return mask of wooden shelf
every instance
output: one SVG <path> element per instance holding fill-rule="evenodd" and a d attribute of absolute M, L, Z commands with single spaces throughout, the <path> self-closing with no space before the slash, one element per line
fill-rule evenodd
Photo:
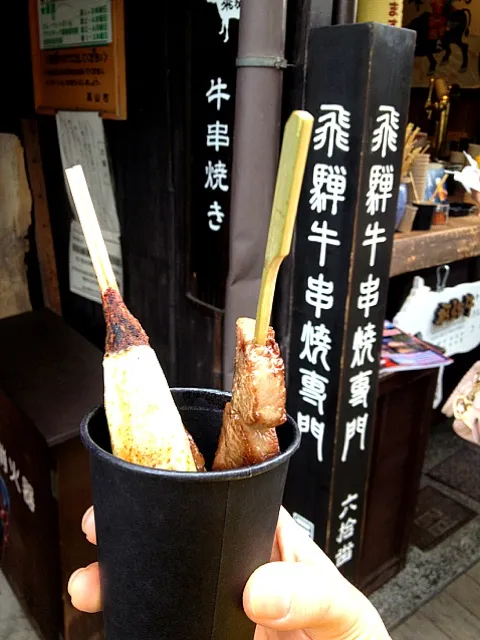
<path fill-rule="evenodd" d="M 393 251 L 390 272 L 391 277 L 469 258 L 480 256 L 480 216 L 451 217 L 446 225 L 435 226 L 428 232 L 413 232 L 395 234 Z"/>

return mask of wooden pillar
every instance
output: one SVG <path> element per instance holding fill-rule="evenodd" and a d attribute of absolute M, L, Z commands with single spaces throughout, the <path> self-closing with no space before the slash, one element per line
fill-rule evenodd
<path fill-rule="evenodd" d="M 288 381 L 288 410 L 297 420 L 303 436 L 300 451 L 292 460 L 284 502 L 299 524 L 303 525 L 349 579 L 355 580 L 361 544 L 379 362 L 378 358 L 383 327 L 401 162 L 415 40 L 411 32 L 372 23 L 312 29 L 309 45 L 304 107 L 316 117 L 297 223 Z"/>

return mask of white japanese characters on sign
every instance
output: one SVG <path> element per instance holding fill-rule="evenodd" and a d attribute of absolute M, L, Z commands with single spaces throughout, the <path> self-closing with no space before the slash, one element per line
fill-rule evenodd
<path fill-rule="evenodd" d="M 319 266 L 324 267 L 326 262 L 327 246 L 340 246 L 340 242 L 338 239 L 338 231 L 331 229 L 329 229 L 327 221 L 324 220 L 321 226 L 318 221 L 314 221 L 311 228 L 312 234 L 307 237 L 309 241 L 318 243 L 320 245 L 319 258 Z"/>
<path fill-rule="evenodd" d="M 358 494 L 349 494 L 345 500 L 341 504 L 342 510 L 339 516 L 340 523 L 336 540 L 340 546 L 335 555 L 335 562 L 337 569 L 353 559 L 353 554 L 355 547 L 355 543 L 351 540 L 355 534 L 357 522 L 357 518 L 348 515 L 352 511 L 354 516 L 358 509 L 357 501 L 359 497 Z"/>
<path fill-rule="evenodd" d="M 297 422 L 299 429 L 302 434 L 309 433 L 317 440 L 317 460 L 322 463 L 323 460 L 323 440 L 325 428 L 325 422 L 319 422 L 315 417 L 299 412 L 297 414 Z"/>
<path fill-rule="evenodd" d="M 214 165 L 209 159 L 206 169 L 205 168 L 207 179 L 205 185 L 205 189 L 217 190 L 218 189 L 225 192 L 229 190 L 229 185 L 224 183 L 228 177 L 227 167 L 225 163 L 221 161 L 217 161 Z"/>
<path fill-rule="evenodd" d="M 323 274 L 321 272 L 318 277 L 308 277 L 308 287 L 305 296 L 306 302 L 315 308 L 315 317 L 319 319 L 321 316 L 323 310 L 327 310 L 332 308 L 334 303 L 334 297 L 333 293 L 334 289 L 334 285 L 333 281 L 325 281 Z"/>
<path fill-rule="evenodd" d="M 29 510 L 33 513 L 35 512 L 35 501 L 34 490 L 32 486 L 25 476 L 21 475 L 20 470 L 15 460 L 7 455 L 7 451 L 4 445 L 0 441 L 0 475 L 4 475 L 6 479 L 13 483 L 18 493 L 22 496 L 25 503 Z"/>
<path fill-rule="evenodd" d="M 219 159 L 209 159 L 205 168 L 206 181 L 204 185 L 205 190 L 214 191 L 219 191 L 225 193 L 229 191 L 228 176 L 228 169 L 226 163 Z M 230 147 L 230 137 L 228 124 L 223 124 L 218 120 L 212 124 L 207 124 L 206 146 L 218 153 L 221 149 Z M 210 86 L 205 95 L 207 102 L 215 107 L 216 111 L 220 111 L 224 100 L 227 102 L 231 99 L 227 84 L 219 77 L 210 81 Z M 208 225 L 211 231 L 216 232 L 220 231 L 225 215 L 221 203 L 214 199 L 207 213 Z"/>
<path fill-rule="evenodd" d="M 353 559 L 353 553 L 355 546 L 353 542 L 354 541 L 350 541 L 338 549 L 338 550 L 335 556 L 335 562 L 337 569 Z"/>
<path fill-rule="evenodd" d="M 225 215 L 221 208 L 221 207 L 216 200 L 211 206 L 208 213 L 209 223 L 209 227 L 214 231 L 219 231 Z"/>
<path fill-rule="evenodd" d="M 206 96 L 208 103 L 215 102 L 217 111 L 220 111 L 222 104 L 222 100 L 229 101 L 231 97 L 231 95 L 225 91 L 228 89 L 227 85 L 220 77 L 216 80 L 212 79 L 210 89 L 206 92 Z"/>
<path fill-rule="evenodd" d="M 377 255 L 379 248 L 387 242 L 386 228 L 375 219 L 365 225 L 361 239 L 361 248 L 367 252 L 369 271 L 359 282 L 356 294 L 356 306 L 367 321 L 363 326 L 357 326 L 354 332 L 349 360 L 352 373 L 349 377 L 348 406 L 361 413 L 355 413 L 345 420 L 343 445 L 340 461 L 345 464 L 351 457 L 355 460 L 366 451 L 367 432 L 369 421 L 369 409 L 374 391 L 372 382 L 377 354 L 373 351 L 378 342 L 377 327 L 373 321 L 368 322 L 373 309 L 380 303 L 380 278 L 375 275 L 374 269 L 377 265 Z M 365 203 L 366 214 L 373 217 L 385 213 L 394 196 L 394 166 L 386 161 L 386 165 L 379 163 L 377 158 L 386 158 L 388 152 L 397 152 L 400 123 L 400 115 L 394 107 L 383 105 L 379 107 L 372 136 L 371 152 L 378 155 L 369 170 L 369 180 Z M 354 560 L 356 528 L 361 518 L 355 514 L 358 508 L 358 494 L 351 494 L 342 502 L 336 541 L 335 563 L 338 568 Z"/>
<path fill-rule="evenodd" d="M 399 120 L 400 116 L 398 111 L 392 106 L 386 106 L 384 105 L 379 107 L 376 122 L 377 125 L 373 132 L 372 139 L 372 152 L 380 151 L 381 157 L 384 159 L 388 151 L 397 152 L 398 134 L 400 126 Z"/>
<path fill-rule="evenodd" d="M 350 539 L 354 536 L 355 532 L 355 528 L 357 523 L 357 520 L 353 518 L 347 518 L 346 522 L 341 522 L 336 540 L 339 545 Z"/>
<path fill-rule="evenodd" d="M 330 213 L 336 216 L 338 209 L 338 204 L 345 201 L 345 195 L 347 184 L 347 172 L 345 167 L 337 165 L 333 166 L 321 163 L 317 163 L 314 167 L 313 176 L 313 186 L 310 191 L 311 195 L 310 202 L 311 209 L 319 213 L 327 212 L 330 203 Z"/>
<path fill-rule="evenodd" d="M 315 129 L 313 141 L 314 145 L 313 148 L 317 151 L 327 147 L 327 157 L 332 158 L 335 149 L 339 149 L 345 152 L 349 152 L 349 133 L 351 125 L 350 122 L 351 113 L 339 105 L 331 104 L 325 104 L 320 106 L 320 111 L 322 114 L 318 119 L 319 126 Z"/>
<path fill-rule="evenodd" d="M 299 393 L 305 402 L 310 404 L 316 407 L 320 416 L 324 416 L 324 402 L 326 398 L 326 385 L 329 383 L 327 378 L 318 374 L 314 369 L 300 369 L 301 379 L 301 387 Z"/>
<path fill-rule="evenodd" d="M 358 327 L 354 333 L 353 344 L 353 355 L 351 364 L 351 368 L 360 367 L 365 365 L 366 360 L 371 363 L 375 362 L 373 354 L 373 348 L 377 339 L 377 331 L 375 326 L 373 323 L 369 323 L 363 327 Z"/>
<path fill-rule="evenodd" d="M 329 329 L 323 324 L 318 325 L 314 325 L 309 321 L 303 325 L 301 341 L 304 345 L 303 350 L 298 357 L 302 360 L 306 358 L 312 365 L 317 365 L 318 360 L 326 371 L 330 371 L 330 369 L 327 358 L 332 346 L 332 342 Z"/>
<path fill-rule="evenodd" d="M 300 430 L 304 434 L 308 433 L 317 440 L 317 462 L 323 462 L 323 441 L 325 429 L 325 423 L 317 418 L 324 416 L 324 404 L 327 397 L 328 378 L 325 374 L 330 372 L 329 354 L 332 348 L 332 337 L 330 329 L 323 323 L 314 322 L 322 318 L 323 313 L 333 308 L 335 300 L 334 282 L 326 278 L 321 270 L 317 275 L 308 275 L 306 280 L 305 301 L 312 309 L 312 320 L 308 319 L 303 324 L 300 339 L 299 360 L 305 364 L 309 363 L 313 368 L 299 367 L 300 384 L 299 395 L 303 402 L 314 407 L 315 415 L 309 414 L 306 408 L 298 412 L 297 419 Z M 344 164 L 319 162 L 314 164 L 311 179 L 309 204 L 313 214 L 337 215 L 341 204 L 345 202 L 348 176 Z M 319 114 L 313 138 L 313 150 L 317 152 L 323 150 L 327 158 L 332 158 L 336 150 L 347 154 L 350 148 L 351 114 L 340 104 L 322 104 L 319 108 Z M 307 237 L 308 241 L 318 245 L 318 266 L 322 269 L 327 266 L 329 248 L 340 247 L 339 232 L 331 227 L 326 219 L 321 220 L 315 219 L 310 226 L 310 232 Z"/>
<path fill-rule="evenodd" d="M 381 165 L 375 164 L 370 168 L 369 181 L 369 188 L 367 194 L 367 200 L 366 204 L 368 213 L 373 216 L 380 211 L 385 214 L 388 199 L 392 199 L 394 180 L 394 171 L 392 165 Z"/>
<path fill-rule="evenodd" d="M 215 123 L 207 125 L 207 147 L 213 147 L 217 153 L 222 147 L 230 147 L 230 141 L 228 124 L 222 124 L 217 120 Z"/>
<path fill-rule="evenodd" d="M 370 258 L 369 263 L 370 267 L 375 266 L 377 249 L 377 245 L 387 242 L 386 229 L 380 227 L 378 221 L 373 222 L 368 224 L 365 233 L 365 238 L 362 243 L 362 246 L 366 247 L 370 247 Z"/>
<path fill-rule="evenodd" d="M 341 503 L 342 511 L 339 516 L 339 520 L 344 520 L 347 515 L 349 511 L 357 511 L 358 507 L 356 503 L 359 497 L 358 494 L 349 494 L 345 500 Z"/>
<path fill-rule="evenodd" d="M 349 381 L 350 383 L 350 391 L 349 404 L 353 407 L 362 406 L 366 408 L 368 407 L 368 397 L 371 387 L 370 377 L 373 373 L 372 369 L 367 371 L 361 371 L 357 374 L 351 377 Z"/>
<path fill-rule="evenodd" d="M 365 414 L 358 416 L 353 420 L 347 421 L 345 431 L 344 448 L 343 446 L 341 461 L 346 462 L 348 458 L 350 443 L 356 435 L 360 435 L 360 442 L 359 449 L 364 452 L 365 448 L 365 443 L 366 431 L 368 420 L 368 414 Z"/>
<path fill-rule="evenodd" d="M 371 309 L 377 306 L 379 299 L 380 278 L 374 278 L 371 272 L 368 276 L 367 280 L 360 283 L 360 294 L 357 301 L 357 308 L 364 311 L 365 318 L 369 317 Z"/>

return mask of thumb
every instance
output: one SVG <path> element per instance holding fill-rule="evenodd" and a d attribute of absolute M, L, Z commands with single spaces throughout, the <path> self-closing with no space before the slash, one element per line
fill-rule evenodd
<path fill-rule="evenodd" d="M 304 630 L 311 640 L 388 640 L 389 636 L 378 613 L 367 599 L 336 571 L 324 571 L 318 566 L 299 563 L 276 562 L 260 567 L 252 576 L 247 584 L 244 594 L 244 607 L 246 614 L 256 623 L 271 630 L 285 631 Z"/>

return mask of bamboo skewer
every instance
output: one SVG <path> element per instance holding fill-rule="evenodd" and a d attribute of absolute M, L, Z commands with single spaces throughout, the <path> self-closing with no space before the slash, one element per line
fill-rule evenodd
<path fill-rule="evenodd" d="M 416 202 L 420 202 L 414 179 L 412 174 L 410 171 L 409 176 L 411 181 L 412 187 L 414 194 L 415 200 Z"/>
<path fill-rule="evenodd" d="M 104 293 L 108 288 L 118 291 L 118 286 L 105 243 L 101 231 L 88 188 L 82 167 L 78 165 L 66 170 L 67 178 L 78 217 L 81 225 L 97 278 L 101 292 Z"/>
<path fill-rule="evenodd" d="M 283 260 L 290 252 L 293 233 L 312 131 L 314 118 L 308 113 L 303 111 L 294 111 L 286 124 L 282 145 L 266 250 L 264 266 L 256 316 L 255 337 L 255 343 L 261 345 L 265 344 L 267 336 L 271 315 L 276 282 L 280 266 Z"/>

